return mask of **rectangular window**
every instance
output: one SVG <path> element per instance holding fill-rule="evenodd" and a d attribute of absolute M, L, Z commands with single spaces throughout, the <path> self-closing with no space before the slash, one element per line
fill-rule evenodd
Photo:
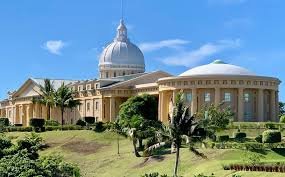
<path fill-rule="evenodd" d="M 224 101 L 227 102 L 231 102 L 231 93 L 225 93 L 224 97 Z"/>
<path fill-rule="evenodd" d="M 87 103 L 87 111 L 90 111 L 90 103 Z"/>
<path fill-rule="evenodd" d="M 244 102 L 249 102 L 250 101 L 250 97 L 249 93 L 245 93 L 244 96 Z"/>
<path fill-rule="evenodd" d="M 206 92 L 208 93 L 205 93 L 204 98 L 205 103 L 206 102 L 210 102 L 211 101 L 211 97 L 210 93 Z"/>
<path fill-rule="evenodd" d="M 185 96 L 185 100 L 187 103 L 191 103 L 192 99 L 192 93 L 186 93 Z"/>
<path fill-rule="evenodd" d="M 99 104 L 96 100 L 95 105 L 95 110 L 98 110 Z"/>

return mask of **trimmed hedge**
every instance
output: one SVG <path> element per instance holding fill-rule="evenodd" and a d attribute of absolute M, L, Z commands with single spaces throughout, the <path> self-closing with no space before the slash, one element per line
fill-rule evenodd
<path fill-rule="evenodd" d="M 95 122 L 95 117 L 84 117 L 85 122 L 89 124 L 94 124 Z"/>
<path fill-rule="evenodd" d="M 9 122 L 10 123 L 8 118 L 0 118 L 0 126 L 9 126 Z"/>
<path fill-rule="evenodd" d="M 282 115 L 280 118 L 280 123 L 285 123 L 285 115 Z"/>
<path fill-rule="evenodd" d="M 80 119 L 76 122 L 76 125 L 83 126 L 81 127 L 86 126 L 86 122 L 84 120 Z"/>
<path fill-rule="evenodd" d="M 229 141 L 229 135 L 221 135 L 216 137 L 218 138 L 216 140 L 219 142 L 224 142 Z"/>
<path fill-rule="evenodd" d="M 281 142 L 282 139 L 281 132 L 276 130 L 267 130 L 263 132 L 262 137 L 262 142 L 265 143 L 277 143 Z"/>
<path fill-rule="evenodd" d="M 259 143 L 262 143 L 262 135 L 257 135 L 259 136 L 255 137 L 255 141 Z"/>
<path fill-rule="evenodd" d="M 45 119 L 41 118 L 31 118 L 30 121 L 30 126 L 32 126 L 36 132 L 39 132 L 44 131 Z"/>
<path fill-rule="evenodd" d="M 246 137 L 246 133 L 242 132 L 237 132 L 233 134 L 235 135 L 234 136 L 235 140 L 241 141 L 245 139 Z"/>
<path fill-rule="evenodd" d="M 281 149 L 285 148 L 285 144 L 284 142 L 280 143 L 264 143 L 250 142 L 246 143 L 230 142 L 207 142 L 205 145 L 206 148 L 219 149 L 235 149 L 252 150 L 256 150 L 273 149 Z"/>
<path fill-rule="evenodd" d="M 270 129 L 268 128 L 275 129 L 281 128 L 285 129 L 285 123 L 269 122 L 234 122 L 234 123 L 228 126 L 227 128 L 232 129 Z"/>
<path fill-rule="evenodd" d="M 58 121 L 54 120 L 46 120 L 45 122 L 45 126 L 60 126 L 60 123 Z"/>
<path fill-rule="evenodd" d="M 106 127 L 105 127 L 103 122 L 96 122 L 95 125 L 94 131 L 97 132 L 102 132 L 106 130 Z"/>

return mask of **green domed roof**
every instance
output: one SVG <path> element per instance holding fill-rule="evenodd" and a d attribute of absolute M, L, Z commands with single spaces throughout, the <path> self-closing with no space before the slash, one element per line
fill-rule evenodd
<path fill-rule="evenodd" d="M 215 60 L 211 63 L 214 64 L 228 64 L 224 62 L 225 61 L 219 60 Z"/>

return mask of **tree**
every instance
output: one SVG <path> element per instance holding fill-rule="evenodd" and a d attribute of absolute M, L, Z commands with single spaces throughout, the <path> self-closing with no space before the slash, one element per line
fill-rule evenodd
<path fill-rule="evenodd" d="M 208 107 L 204 107 L 197 115 L 201 122 L 201 127 L 205 129 L 208 135 L 208 136 L 213 137 L 217 131 L 225 129 L 233 118 L 234 118 L 234 114 L 231 110 L 230 107 L 223 108 L 223 103 L 222 103 L 217 106 L 216 106 L 213 104 L 212 104 Z"/>
<path fill-rule="evenodd" d="M 283 102 L 279 102 L 279 117 L 280 117 L 285 114 L 285 103 Z"/>
<path fill-rule="evenodd" d="M 145 94 L 137 96 L 135 96 L 130 98 L 120 106 L 120 108 L 119 115 L 120 119 L 131 119 L 134 115 L 138 115 L 148 120 L 158 120 L 158 103 L 157 98 L 151 95 Z"/>
<path fill-rule="evenodd" d="M 33 98 L 33 102 L 36 103 L 44 104 L 47 108 L 47 120 L 50 120 L 51 110 L 51 108 L 55 106 L 55 90 L 50 80 L 48 79 L 44 79 L 44 86 L 40 85 L 40 93 L 37 94 L 41 95 L 37 98 Z"/>
<path fill-rule="evenodd" d="M 63 127 L 64 121 L 64 113 L 66 108 L 71 108 L 71 109 L 75 107 L 80 104 L 79 100 L 75 100 L 74 97 L 75 92 L 71 89 L 65 85 L 63 83 L 59 89 L 55 92 L 55 99 L 56 105 L 60 107 L 61 113 L 61 123 Z"/>
<path fill-rule="evenodd" d="M 134 132 L 138 133 L 137 135 L 142 135 L 142 133 L 146 133 L 144 135 L 148 134 L 146 129 L 150 127 L 148 123 L 152 120 L 153 125 L 157 125 L 158 119 L 158 103 L 156 97 L 146 94 L 142 94 L 144 95 L 135 96 L 130 98 L 124 103 L 120 106 L 119 116 L 122 127 L 131 129 L 135 128 Z M 135 140 L 139 142 L 139 149 L 143 149 L 143 144 L 142 142 L 144 138 L 143 136 L 137 136 Z M 132 136 L 136 135 L 134 134 L 132 133 Z"/>
<path fill-rule="evenodd" d="M 189 115 L 189 107 L 184 104 L 185 102 L 184 98 L 183 93 L 178 93 L 175 99 L 175 103 L 173 109 L 173 113 L 171 117 L 169 117 L 169 126 L 165 126 L 160 133 L 156 133 L 161 140 L 166 139 L 167 139 L 175 145 L 176 149 L 176 156 L 174 170 L 174 176 L 177 176 L 178 172 L 179 160 L 180 154 L 180 150 L 182 143 L 183 136 L 185 136 L 189 137 L 190 142 L 188 143 L 190 151 L 197 155 L 201 157 L 206 158 L 207 157 L 203 154 L 199 152 L 193 147 L 193 143 L 191 143 L 191 139 L 195 136 L 197 135 L 197 131 L 200 123 L 196 121 L 194 117 Z M 151 151 L 162 146 L 163 146 L 168 143 L 165 141 L 160 141 L 160 142 L 149 147 L 149 148 L 145 150 L 149 152 Z"/>

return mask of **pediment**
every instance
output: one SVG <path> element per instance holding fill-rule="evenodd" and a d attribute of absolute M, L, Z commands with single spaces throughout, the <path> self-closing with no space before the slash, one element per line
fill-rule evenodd
<path fill-rule="evenodd" d="M 16 98 L 27 97 L 38 96 L 40 92 L 40 87 L 34 82 L 30 79 L 28 80 L 16 91 L 17 92 L 13 94 L 13 97 Z"/>

